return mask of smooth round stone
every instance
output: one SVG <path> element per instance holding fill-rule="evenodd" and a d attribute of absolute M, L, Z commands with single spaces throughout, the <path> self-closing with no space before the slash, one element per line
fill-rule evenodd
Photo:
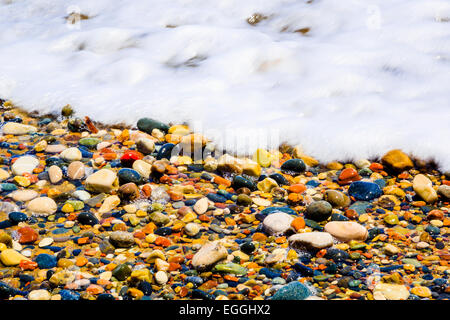
<path fill-rule="evenodd" d="M 326 224 L 323 231 L 330 233 L 334 237 L 341 241 L 348 242 L 346 241 L 357 240 L 363 241 L 367 239 L 368 233 L 367 229 L 363 226 L 356 222 L 350 221 L 331 221 Z"/>
<path fill-rule="evenodd" d="M 97 192 L 103 192 L 108 193 L 112 191 L 116 187 L 115 183 L 117 176 L 115 172 L 111 170 L 107 169 L 100 169 L 86 178 L 85 183 L 85 188 L 90 191 Z"/>
<path fill-rule="evenodd" d="M 15 201 L 18 202 L 26 202 L 36 198 L 39 196 L 39 193 L 33 190 L 28 189 L 24 189 L 22 190 L 18 190 L 14 191 L 7 195 L 10 197 Z"/>
<path fill-rule="evenodd" d="M 82 201 L 86 201 L 90 199 L 91 197 L 89 193 L 83 190 L 78 190 L 72 193 L 72 195 L 76 198 Z"/>
<path fill-rule="evenodd" d="M 166 159 L 170 159 L 172 155 L 172 150 L 174 149 L 175 145 L 171 143 L 167 143 L 163 145 L 159 150 L 156 157 L 157 160 Z"/>
<path fill-rule="evenodd" d="M 77 180 L 82 179 L 85 175 L 85 166 L 82 162 L 78 161 L 75 161 L 71 162 L 67 169 L 67 177 L 73 180 Z"/>
<path fill-rule="evenodd" d="M 28 300 L 50 300 L 51 298 L 51 293 L 44 289 L 38 289 L 40 290 L 35 290 L 31 291 L 28 295 Z"/>
<path fill-rule="evenodd" d="M 434 189 L 432 185 L 432 181 L 426 176 L 422 174 L 419 174 L 414 177 L 413 182 L 413 188 L 416 193 L 425 201 L 428 203 L 432 203 L 436 201 L 438 198 L 437 193 Z"/>
<path fill-rule="evenodd" d="M 121 231 L 115 231 L 110 234 L 109 240 L 111 244 L 118 248 L 127 248 L 132 246 L 135 242 L 135 240 L 133 234 L 129 232 Z"/>
<path fill-rule="evenodd" d="M 17 224 L 21 222 L 24 222 L 28 220 L 28 216 L 25 213 L 21 212 L 10 212 L 8 215 L 8 219 L 15 224 Z"/>
<path fill-rule="evenodd" d="M 195 254 L 192 260 L 192 266 L 196 269 L 201 270 L 205 270 L 211 267 L 220 260 L 225 259 L 228 255 L 228 251 L 223 245 L 216 241 L 212 241 L 214 242 L 209 242 L 203 245 L 199 251 Z"/>
<path fill-rule="evenodd" d="M 47 197 L 40 197 L 32 200 L 28 203 L 27 209 L 34 214 L 47 216 L 56 212 L 57 210 L 57 206 L 56 202 L 52 199 Z"/>
<path fill-rule="evenodd" d="M 6 266 L 14 266 L 19 265 L 22 260 L 30 261 L 30 259 L 29 259 L 15 250 L 13 249 L 4 249 L 0 254 L 0 259 L 2 263 Z"/>
<path fill-rule="evenodd" d="M 269 178 L 270 178 L 277 182 L 277 184 L 281 186 L 285 185 L 289 185 L 289 181 L 282 175 L 278 173 L 274 173 L 269 176 Z"/>
<path fill-rule="evenodd" d="M 218 203 L 223 203 L 227 201 L 227 198 L 218 194 L 212 193 L 208 193 L 207 196 L 207 198 L 213 202 Z"/>
<path fill-rule="evenodd" d="M 39 254 L 35 259 L 35 261 L 40 269 L 49 269 L 53 268 L 57 266 L 57 261 L 56 257 L 48 254 Z"/>
<path fill-rule="evenodd" d="M 449 199 L 450 199 L 450 186 L 446 185 L 440 185 L 437 190 L 439 194 L 443 196 L 444 198 Z"/>
<path fill-rule="evenodd" d="M 209 204 L 208 199 L 205 197 L 200 199 L 194 204 L 193 208 L 196 213 L 200 215 L 206 212 L 208 208 Z"/>
<path fill-rule="evenodd" d="M 151 134 L 154 129 L 157 129 L 166 132 L 169 130 L 169 126 L 157 120 L 149 118 L 142 118 L 138 120 L 137 125 L 138 129 L 149 134 Z"/>
<path fill-rule="evenodd" d="M 37 132 L 37 128 L 33 126 L 14 122 L 8 122 L 3 126 L 2 130 L 4 135 L 23 135 Z"/>
<path fill-rule="evenodd" d="M 245 206 L 248 206 L 252 204 L 252 198 L 249 196 L 245 194 L 239 194 L 236 201 L 237 204 Z"/>
<path fill-rule="evenodd" d="M 137 160 L 133 162 L 132 168 L 137 172 L 143 177 L 147 179 L 149 179 L 151 172 L 152 165 L 149 163 L 145 161 L 141 160 Z"/>
<path fill-rule="evenodd" d="M 29 173 L 31 174 L 35 168 L 39 165 L 39 161 L 36 157 L 26 155 L 28 156 L 24 156 L 17 158 L 17 159 L 11 167 L 12 173 L 15 175 L 22 175 L 25 173 Z"/>
<path fill-rule="evenodd" d="M 168 282 L 168 277 L 166 272 L 164 271 L 157 271 L 155 275 L 155 279 L 158 284 L 162 285 Z"/>
<path fill-rule="evenodd" d="M 139 189 L 135 183 L 131 182 L 129 183 L 127 183 L 121 186 L 118 191 L 120 197 L 124 199 L 131 200 L 133 200 L 140 196 Z"/>
<path fill-rule="evenodd" d="M 296 248 L 317 249 L 321 249 L 329 247 L 333 245 L 333 240 L 332 236 L 328 233 L 324 232 L 307 232 L 293 235 L 288 238 L 289 244 L 291 247 Z"/>
<path fill-rule="evenodd" d="M 112 272 L 112 276 L 117 279 L 117 280 L 122 281 L 126 280 L 131 274 L 132 271 L 130 266 L 127 264 L 119 264 Z"/>
<path fill-rule="evenodd" d="M 78 214 L 77 219 L 78 222 L 83 225 L 91 225 L 91 226 L 95 225 L 99 223 L 98 219 L 95 217 L 93 213 L 89 212 L 82 212 Z"/>
<path fill-rule="evenodd" d="M 351 184 L 348 190 L 348 194 L 354 197 L 355 199 L 365 201 L 369 201 L 379 197 L 382 195 L 382 191 L 378 185 L 374 183 L 370 182 L 362 181 L 356 181 L 352 183 Z"/>
<path fill-rule="evenodd" d="M 290 159 L 286 161 L 281 165 L 281 170 L 288 172 L 299 173 L 305 172 L 306 166 L 303 160 L 299 159 Z"/>
<path fill-rule="evenodd" d="M 327 190 L 325 194 L 326 199 L 333 207 L 338 208 L 342 208 L 347 207 L 349 206 L 351 201 L 349 197 L 343 193 L 337 190 Z"/>
<path fill-rule="evenodd" d="M 48 173 L 50 181 L 53 184 L 60 182 L 63 176 L 62 170 L 58 166 L 54 165 L 48 169 Z"/>
<path fill-rule="evenodd" d="M 294 219 L 292 216 L 283 212 L 276 212 L 267 216 L 263 221 L 263 227 L 265 231 L 272 235 L 281 234 L 287 231 L 291 226 L 291 224 Z"/>
<path fill-rule="evenodd" d="M 82 155 L 81 151 L 77 148 L 76 147 L 72 147 L 64 150 L 60 153 L 60 158 L 64 159 L 66 161 L 70 162 L 74 161 L 78 161 L 82 159 Z"/>
<path fill-rule="evenodd" d="M 310 296 L 311 294 L 310 290 L 303 284 L 297 281 L 294 281 L 282 287 L 278 290 L 275 293 L 272 298 L 272 300 L 303 300 Z"/>
<path fill-rule="evenodd" d="M 236 189 L 243 188 L 247 188 L 253 191 L 257 189 L 257 187 L 255 183 L 250 180 L 247 179 L 242 176 L 238 175 L 233 178 L 232 185 L 233 189 L 238 190 Z"/>
<path fill-rule="evenodd" d="M 83 146 L 90 148 L 96 148 L 96 147 L 101 141 L 101 140 L 97 138 L 87 137 L 89 138 L 84 138 L 80 139 L 78 143 Z"/>
<path fill-rule="evenodd" d="M 151 154 L 154 150 L 155 148 L 155 144 L 153 140 L 146 138 L 140 138 L 136 143 L 137 150 L 145 155 Z"/>
<path fill-rule="evenodd" d="M 126 168 L 122 168 L 124 169 L 120 169 L 118 173 L 119 183 L 121 185 L 128 183 L 132 183 L 139 184 L 142 182 L 142 178 L 140 174 L 136 171 L 132 169 Z"/>
<path fill-rule="evenodd" d="M 388 224 L 391 225 L 397 225 L 399 222 L 398 216 L 397 215 L 392 213 L 393 214 L 388 214 L 384 216 L 383 220 Z"/>
<path fill-rule="evenodd" d="M 377 284 L 376 285 L 374 289 L 373 294 L 375 300 L 407 300 L 410 294 L 408 290 L 404 285 L 395 284 L 381 283 L 381 282 Z"/>
<path fill-rule="evenodd" d="M 6 180 L 10 177 L 10 173 L 9 175 L 8 171 L 5 170 L 0 168 L 0 181 L 2 181 Z"/>
<path fill-rule="evenodd" d="M 200 230 L 200 225 L 199 225 L 196 223 L 188 223 L 184 228 L 185 233 L 190 236 L 194 236 L 197 235 Z"/>
<path fill-rule="evenodd" d="M 250 241 L 246 241 L 240 246 L 240 250 L 245 253 L 248 254 L 249 254 L 253 253 L 256 249 L 256 247 L 254 243 Z"/>
<path fill-rule="evenodd" d="M 246 275 L 248 271 L 248 269 L 238 264 L 234 263 L 224 263 L 220 264 L 216 264 L 212 271 L 215 272 L 221 272 L 233 274 L 238 275 Z"/>
<path fill-rule="evenodd" d="M 54 242 L 53 238 L 52 238 L 46 237 L 48 238 L 44 238 L 39 242 L 38 246 L 42 248 L 43 247 L 49 246 Z"/>
<path fill-rule="evenodd" d="M 332 208 L 331 204 L 326 201 L 321 200 L 312 203 L 308 206 L 305 212 L 306 219 L 307 218 L 318 222 L 326 220 L 330 217 L 332 212 Z"/>

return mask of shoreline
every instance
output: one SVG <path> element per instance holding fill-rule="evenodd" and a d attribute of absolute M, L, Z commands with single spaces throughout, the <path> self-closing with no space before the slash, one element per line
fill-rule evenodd
<path fill-rule="evenodd" d="M 415 159 L 399 150 L 388 151 L 382 158 L 341 163 L 336 161 L 324 164 L 289 145 L 273 151 L 261 150 L 246 159 L 224 155 L 218 159 L 208 157 L 197 163 L 188 155 L 171 158 L 174 145 L 202 151 L 202 155 L 215 152 L 207 139 L 193 132 L 185 125 L 169 125 L 149 118 L 139 120 L 137 127 L 107 126 L 90 119 L 76 119 L 69 108 L 62 111 L 64 116 L 39 115 L 14 108 L 6 111 L 2 100 L 2 129 L 0 170 L 1 202 L 0 223 L 1 299 L 57 300 L 138 299 L 286 300 L 320 299 L 391 300 L 446 299 L 450 297 L 449 275 L 450 177 L 436 170 L 435 165 Z"/>

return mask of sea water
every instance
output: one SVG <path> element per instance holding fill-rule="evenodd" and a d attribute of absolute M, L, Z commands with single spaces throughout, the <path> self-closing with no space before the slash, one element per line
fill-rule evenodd
<path fill-rule="evenodd" d="M 423 159 L 435 159 L 442 170 L 450 170 L 450 1 L 446 0 L 174 0 L 72 0 L 0 0 L 0 98 L 11 99 L 22 108 L 43 112 L 60 112 L 62 105 L 71 104 L 80 115 L 111 124 L 120 122 L 134 125 L 138 119 L 145 116 L 173 123 L 187 122 L 232 152 L 251 153 L 257 147 L 275 147 L 282 142 L 301 145 L 306 153 L 323 161 L 356 159 L 379 156 L 390 149 L 400 148 Z M 265 18 L 253 25 L 246 20 L 256 14 Z"/>

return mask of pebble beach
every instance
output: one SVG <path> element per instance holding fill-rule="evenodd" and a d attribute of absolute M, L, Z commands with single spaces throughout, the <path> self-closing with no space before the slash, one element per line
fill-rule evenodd
<path fill-rule="evenodd" d="M 214 142 L 182 124 L 161 122 L 150 114 L 129 127 L 105 125 L 77 112 L 69 105 L 50 115 L 24 112 L 11 101 L 1 100 L 0 174 L 0 300 L 178 300 L 182 299 L 233 300 L 449 300 L 450 294 L 449 273 L 450 173 L 439 171 L 434 164 L 397 149 L 389 150 L 380 158 L 321 163 L 298 147 L 284 144 L 273 150 L 257 149 L 255 153 L 244 157 L 226 153 L 219 156 Z M 201 160 L 192 156 L 197 150 L 203 154 Z M 177 147 L 182 147 L 183 153 L 173 155 Z"/>

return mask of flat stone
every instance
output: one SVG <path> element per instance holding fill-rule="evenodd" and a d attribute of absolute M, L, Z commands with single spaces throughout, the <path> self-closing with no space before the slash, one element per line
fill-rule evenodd
<path fill-rule="evenodd" d="M 405 285 L 392 284 L 382 283 L 378 283 L 375 287 L 373 292 L 375 300 L 383 300 L 383 298 L 387 300 L 407 300 L 410 294 L 408 290 Z"/>
<path fill-rule="evenodd" d="M 226 248 L 221 244 L 217 241 L 212 241 L 214 242 L 209 242 L 203 245 L 201 249 L 196 253 L 192 259 L 192 266 L 197 269 L 201 270 L 205 270 L 211 267 L 219 261 L 224 259 L 228 256 L 228 252 Z"/>
<path fill-rule="evenodd" d="M 25 173 L 29 173 L 31 174 L 35 168 L 39 165 L 39 161 L 36 157 L 32 156 L 22 156 L 17 159 L 11 167 L 12 173 L 15 175 L 22 175 Z"/>
<path fill-rule="evenodd" d="M 368 233 L 367 229 L 363 226 L 356 222 L 350 221 L 331 221 L 326 224 L 323 231 L 330 233 L 334 237 L 341 241 L 348 242 L 346 241 L 357 240 L 363 241 L 367 239 Z"/>
<path fill-rule="evenodd" d="M 30 259 L 24 256 L 15 250 L 13 249 L 6 249 L 1 252 L 0 257 L 1 262 L 6 266 L 14 266 L 19 265 L 20 261 L 24 260 L 29 261 L 30 261 Z"/>
<path fill-rule="evenodd" d="M 37 128 L 33 126 L 19 123 L 11 122 L 7 122 L 3 127 L 3 134 L 8 135 L 23 135 L 37 132 Z"/>
<path fill-rule="evenodd" d="M 276 212 L 271 214 L 270 214 L 263 220 L 263 224 L 264 230 L 270 234 L 281 234 L 287 231 L 291 226 L 291 224 L 294 219 L 292 216 L 283 212 Z"/>
<path fill-rule="evenodd" d="M 47 216 L 56 212 L 57 210 L 57 205 L 53 199 L 46 197 L 40 197 L 32 200 L 28 203 L 27 209 L 33 213 L 34 214 Z"/>
<path fill-rule="evenodd" d="M 437 193 L 434 189 L 432 185 L 432 181 L 429 178 L 422 174 L 419 174 L 414 177 L 413 182 L 413 188 L 416 193 L 424 200 L 428 203 L 432 203 L 436 201 L 438 198 Z"/>
<path fill-rule="evenodd" d="M 60 153 L 60 157 L 65 160 L 69 162 L 76 161 L 78 161 L 82 159 L 82 155 L 81 151 L 77 148 L 76 147 L 72 147 L 66 149 Z"/>
<path fill-rule="evenodd" d="M 39 193 L 33 190 L 28 189 L 24 189 L 22 190 L 18 190 L 14 191 L 7 195 L 10 197 L 15 201 L 25 202 L 34 199 L 39 196 Z"/>
<path fill-rule="evenodd" d="M 329 247 L 333 245 L 333 238 L 329 233 L 325 232 L 306 232 L 304 233 L 296 234 L 289 237 L 288 239 L 290 247 L 296 248 L 317 249 L 321 249 Z"/>
<path fill-rule="evenodd" d="M 54 165 L 48 169 L 48 173 L 51 184 L 55 184 L 62 180 L 63 175 L 62 171 L 58 166 Z"/>
<path fill-rule="evenodd" d="M 97 192 L 101 192 L 108 193 L 117 187 L 116 182 L 117 175 L 114 171 L 107 169 L 102 169 L 87 177 L 85 184 L 85 188 L 90 191 Z"/>
<path fill-rule="evenodd" d="M 68 167 L 67 171 L 67 175 L 70 179 L 74 180 L 78 180 L 83 178 L 85 175 L 85 166 L 82 162 L 78 161 L 72 161 Z"/>

